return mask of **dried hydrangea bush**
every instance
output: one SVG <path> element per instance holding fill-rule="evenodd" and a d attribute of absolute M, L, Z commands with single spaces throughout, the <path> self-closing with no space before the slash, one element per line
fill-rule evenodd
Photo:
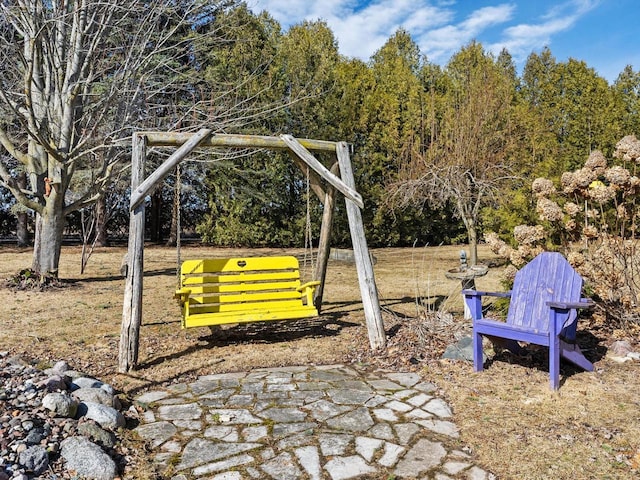
<path fill-rule="evenodd" d="M 506 270 L 506 280 L 512 279 L 515 271 L 543 250 L 561 250 L 573 266 L 586 280 L 591 293 L 604 309 L 610 319 L 622 326 L 640 323 L 640 239 L 638 235 L 638 223 L 640 219 L 640 178 L 636 175 L 640 162 L 640 141 L 634 136 L 627 136 L 617 143 L 614 158 L 618 160 L 617 165 L 611 165 L 601 152 L 595 151 L 589 156 L 583 167 L 575 171 L 562 173 L 558 189 L 550 179 L 538 178 L 532 183 L 532 191 L 536 198 L 536 210 L 539 220 L 539 225 L 520 225 L 513 230 L 517 248 L 508 247 L 494 232 L 484 236 L 495 253 L 510 259 L 513 268 Z"/>

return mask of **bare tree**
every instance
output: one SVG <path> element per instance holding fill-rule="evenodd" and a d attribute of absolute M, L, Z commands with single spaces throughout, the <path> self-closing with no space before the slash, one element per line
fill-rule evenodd
<path fill-rule="evenodd" d="M 470 249 L 470 263 L 475 266 L 477 258 L 478 226 L 482 207 L 492 200 L 505 182 L 512 177 L 512 159 L 510 150 L 515 141 L 511 110 L 515 92 L 512 81 L 501 67 L 483 52 L 480 45 L 474 43 L 464 49 L 453 58 L 446 71 L 449 83 L 439 128 L 435 132 L 434 138 L 425 155 L 415 157 L 402 167 L 399 180 L 391 186 L 393 201 L 397 205 L 421 204 L 425 202 L 440 206 L 450 203 L 466 227 Z"/>
<path fill-rule="evenodd" d="M 159 75 L 175 68 L 176 58 L 186 52 L 175 41 L 175 34 L 198 15 L 203 2 L 162 0 L 151 2 L 135 0 L 65 0 L 52 2 L 44 0 L 0 0 L 0 143 L 10 155 L 21 163 L 28 176 L 28 187 L 24 189 L 6 164 L 0 162 L 0 179 L 20 204 L 34 211 L 36 216 L 33 263 L 31 268 L 44 275 L 57 275 L 65 216 L 94 202 L 107 185 L 121 158 L 112 145 L 113 140 L 130 132 L 129 122 L 144 125 L 145 103 L 159 93 L 165 94 L 169 88 L 165 82 L 175 81 L 175 76 Z M 67 195 L 74 172 L 89 169 L 91 178 L 85 191 L 74 193 L 72 201 Z M 214 1 L 203 7 L 212 10 L 218 2 Z M 112 149 L 109 153 L 97 154 L 104 149 Z"/>

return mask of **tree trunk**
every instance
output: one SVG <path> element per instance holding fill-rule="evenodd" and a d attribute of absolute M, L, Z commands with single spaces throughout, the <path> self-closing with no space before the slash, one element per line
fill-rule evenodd
<path fill-rule="evenodd" d="M 178 219 L 180 204 L 180 193 L 181 189 L 178 181 L 176 181 L 174 188 L 174 199 L 172 207 L 171 223 L 169 237 L 166 244 L 167 247 L 175 247 L 177 244 L 177 237 L 180 232 L 178 232 Z"/>
<path fill-rule="evenodd" d="M 25 247 L 29 245 L 28 218 L 27 212 L 21 209 L 16 215 L 17 222 L 16 229 L 17 245 L 20 247 Z M 27 189 L 27 176 L 25 172 L 19 174 L 17 181 L 18 184 L 21 189 Z"/>
<path fill-rule="evenodd" d="M 477 265 L 478 259 L 478 242 L 477 229 L 475 223 L 472 221 L 467 224 L 468 239 L 470 252 L 469 265 L 473 266 Z"/>
<path fill-rule="evenodd" d="M 108 222 L 107 213 L 106 196 L 101 195 L 94 206 L 94 210 L 96 221 L 96 236 L 95 245 L 98 246 L 104 247 L 108 246 L 107 224 Z"/>
<path fill-rule="evenodd" d="M 58 278 L 58 270 L 61 250 L 63 231 L 65 220 L 63 213 L 62 205 L 57 205 L 61 200 L 53 189 L 41 214 L 36 214 L 36 221 L 34 249 L 32 269 L 42 275 L 49 275 Z"/>
<path fill-rule="evenodd" d="M 18 247 L 25 247 L 29 246 L 30 242 L 29 234 L 28 229 L 28 214 L 25 212 L 21 212 L 16 215 L 17 219 L 16 233 L 17 239 L 17 243 Z"/>

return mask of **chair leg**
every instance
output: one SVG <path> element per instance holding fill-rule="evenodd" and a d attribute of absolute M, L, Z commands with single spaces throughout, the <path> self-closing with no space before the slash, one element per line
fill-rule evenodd
<path fill-rule="evenodd" d="M 483 370 L 483 349 L 482 345 L 483 341 L 482 339 L 482 335 L 473 331 L 473 353 L 474 367 L 474 371 L 478 372 Z"/>
<path fill-rule="evenodd" d="M 560 356 L 560 341 L 558 337 L 554 335 L 550 338 L 549 353 L 549 365 L 550 385 L 553 390 L 557 390 L 559 387 Z"/>
<path fill-rule="evenodd" d="M 577 344 L 573 343 L 568 343 L 560 340 L 560 353 L 562 357 L 585 370 L 586 371 L 593 371 L 594 367 L 592 363 L 585 357 L 580 348 Z"/>

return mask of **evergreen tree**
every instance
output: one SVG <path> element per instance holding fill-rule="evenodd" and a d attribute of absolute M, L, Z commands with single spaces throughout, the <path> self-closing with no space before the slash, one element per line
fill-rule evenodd
<path fill-rule="evenodd" d="M 613 86 L 614 93 L 616 100 L 616 105 L 614 110 L 620 117 L 622 132 L 622 136 L 633 134 L 640 136 L 640 72 L 635 72 L 631 66 L 627 65 L 617 78 Z"/>
<path fill-rule="evenodd" d="M 470 262 L 473 266 L 477 260 L 477 247 L 482 207 L 494 200 L 496 195 L 513 174 L 513 159 L 512 152 L 517 131 L 512 121 L 514 90 L 513 79 L 505 74 L 504 68 L 485 52 L 480 44 L 474 42 L 453 56 L 446 69 L 448 83 L 442 117 L 433 141 L 424 155 L 406 163 L 400 181 L 395 184 L 395 195 L 404 204 L 429 202 L 433 205 L 443 207 L 450 203 L 465 226 L 470 247 Z"/>
<path fill-rule="evenodd" d="M 422 130 L 424 113 L 428 108 L 418 74 L 420 70 L 422 61 L 418 47 L 407 31 L 400 29 L 372 56 L 370 67 L 373 78 L 372 88 L 364 99 L 363 114 L 367 122 L 367 131 L 363 146 L 357 151 L 354 158 L 358 184 L 365 199 L 364 217 L 369 241 L 377 245 L 412 244 L 424 223 L 422 208 L 394 211 L 384 204 L 387 197 L 386 185 L 395 181 L 401 166 L 422 155 L 424 148 Z"/>

